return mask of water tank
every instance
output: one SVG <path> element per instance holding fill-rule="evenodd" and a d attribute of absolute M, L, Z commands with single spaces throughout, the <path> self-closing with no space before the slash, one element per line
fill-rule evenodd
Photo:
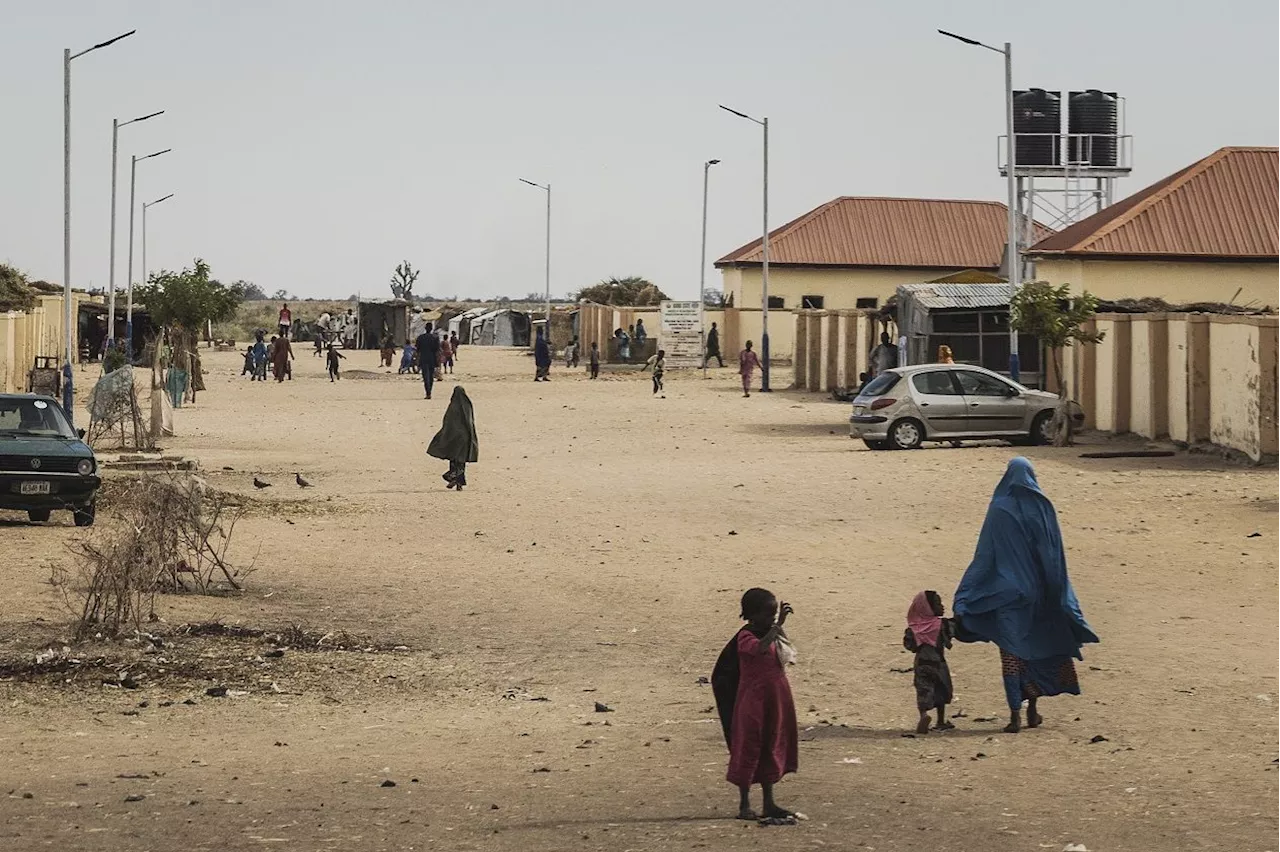
<path fill-rule="evenodd" d="M 1116 93 L 1092 89 L 1070 92 L 1068 104 L 1068 132 L 1073 135 L 1070 141 L 1070 162 L 1093 166 L 1114 167 L 1117 163 L 1118 99 Z M 1074 134 L 1086 134 L 1080 138 Z"/>
<path fill-rule="evenodd" d="M 1060 164 L 1058 137 L 1061 131 L 1061 93 L 1035 88 L 1014 92 L 1014 130 L 1017 141 L 1015 149 L 1015 166 L 1051 166 Z"/>

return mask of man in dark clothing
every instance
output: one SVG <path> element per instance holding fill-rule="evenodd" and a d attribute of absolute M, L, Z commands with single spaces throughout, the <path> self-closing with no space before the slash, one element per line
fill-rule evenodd
<path fill-rule="evenodd" d="M 428 321 L 423 332 L 416 340 L 416 345 L 425 391 L 425 399 L 431 399 L 436 367 L 439 363 L 440 343 L 439 337 L 434 333 L 432 324 Z"/>
<path fill-rule="evenodd" d="M 535 368 L 536 366 L 535 381 L 549 381 L 549 372 L 552 362 L 551 352 L 542 328 L 538 328 L 534 348 Z"/>
<path fill-rule="evenodd" d="M 871 377 L 875 377 L 886 370 L 898 367 L 898 348 L 892 344 L 890 336 L 887 332 L 882 332 L 880 336 L 880 343 L 871 352 L 869 356 Z"/>
<path fill-rule="evenodd" d="M 720 349 L 719 333 L 717 323 L 713 322 L 711 328 L 706 337 L 706 349 L 703 367 L 707 365 L 712 357 L 716 358 L 721 368 L 725 366 Z"/>

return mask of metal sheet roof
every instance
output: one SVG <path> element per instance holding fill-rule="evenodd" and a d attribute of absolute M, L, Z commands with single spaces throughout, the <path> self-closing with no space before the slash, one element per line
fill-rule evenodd
<path fill-rule="evenodd" d="M 965 284 L 926 283 L 918 284 L 898 285 L 899 295 L 907 294 L 920 305 L 928 309 L 971 309 L 1008 306 L 1009 300 L 1009 286 L 1005 284 Z"/>
<path fill-rule="evenodd" d="M 1190 257 L 1273 260 L 1280 256 L 1280 148 L 1226 147 L 1137 193 L 1033 245 L 1029 251 L 1032 255 Z"/>
<path fill-rule="evenodd" d="M 946 269 L 997 269 L 1001 263 L 1007 232 L 1007 212 L 1003 203 L 983 201 L 863 197 L 838 197 L 770 233 L 770 264 L 861 267 L 900 267 Z M 757 239 L 716 261 L 717 267 L 761 263 L 761 240 Z M 1037 224 L 1037 236 L 1046 236 L 1052 231 Z"/>

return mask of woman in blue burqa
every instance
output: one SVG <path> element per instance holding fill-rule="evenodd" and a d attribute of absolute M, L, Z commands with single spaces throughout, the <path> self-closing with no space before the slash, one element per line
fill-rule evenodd
<path fill-rule="evenodd" d="M 1037 482 L 1031 463 L 1023 457 L 1014 457 L 995 490 L 979 538 L 976 554 L 954 594 L 953 609 L 958 623 L 956 638 L 961 641 L 991 641 L 1000 651 L 1006 697 L 1012 714 L 1005 732 L 1016 733 L 1021 729 L 1020 711 L 1023 700 L 1027 701 L 1027 727 L 1037 727 L 1042 720 L 1036 709 L 1038 697 L 1080 692 L 1073 659 L 1082 659 L 1081 645 L 1100 641 L 1085 620 L 1069 579 L 1060 528 L 1054 507 Z"/>

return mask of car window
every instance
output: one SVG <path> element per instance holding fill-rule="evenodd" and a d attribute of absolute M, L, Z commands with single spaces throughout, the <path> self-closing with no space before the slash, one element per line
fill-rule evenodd
<path fill-rule="evenodd" d="M 66 437 L 70 435 L 70 430 L 60 412 L 55 406 L 43 400 L 35 399 L 2 399 L 0 403 L 0 432 L 23 435 L 55 437 Z"/>
<path fill-rule="evenodd" d="M 859 395 L 864 396 L 878 396 L 884 394 L 894 387 L 900 378 L 899 374 L 891 372 L 882 372 L 870 381 L 861 391 Z"/>
<path fill-rule="evenodd" d="M 913 385 L 919 393 L 934 395 L 957 395 L 951 376 L 951 371 L 945 370 L 935 370 L 915 374 L 912 378 Z"/>
<path fill-rule="evenodd" d="M 1007 397 L 1012 386 L 1007 383 L 994 377 L 971 371 L 959 370 L 956 374 L 964 394 L 970 396 Z"/>

